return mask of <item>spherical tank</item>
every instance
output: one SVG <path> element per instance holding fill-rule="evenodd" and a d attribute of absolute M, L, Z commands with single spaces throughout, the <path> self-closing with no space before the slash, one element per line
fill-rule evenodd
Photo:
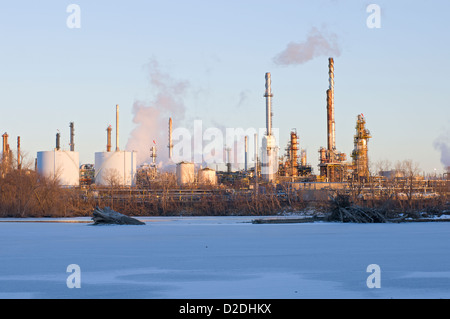
<path fill-rule="evenodd" d="M 79 152 L 58 150 L 51 151 L 42 151 L 37 153 L 37 169 L 38 173 L 48 178 L 57 178 L 62 186 L 79 186 Z"/>
<path fill-rule="evenodd" d="M 176 169 L 176 173 L 177 181 L 178 185 L 183 185 L 190 184 L 194 183 L 195 178 L 194 167 L 194 163 L 188 162 L 180 162 L 179 164 L 178 162 Z"/>
<path fill-rule="evenodd" d="M 95 170 L 95 184 L 103 186 L 135 186 L 136 166 L 136 160 L 137 156 L 136 152 L 122 151 L 117 151 L 113 152 L 95 152 L 95 162 L 94 166 Z"/>
<path fill-rule="evenodd" d="M 214 185 L 218 184 L 217 183 L 216 171 L 212 169 L 208 168 L 204 168 L 198 172 L 198 180 L 200 184 Z"/>

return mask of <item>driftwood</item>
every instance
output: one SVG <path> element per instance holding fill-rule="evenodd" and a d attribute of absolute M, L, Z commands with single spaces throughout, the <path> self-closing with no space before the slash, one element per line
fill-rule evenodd
<path fill-rule="evenodd" d="M 277 224 L 296 223 L 308 223 L 316 221 L 321 219 L 311 217 L 307 217 L 309 218 L 276 218 L 258 219 L 252 220 L 252 224 Z"/>
<path fill-rule="evenodd" d="M 380 212 L 375 209 L 361 208 L 357 206 L 352 206 L 350 207 L 338 207 L 337 209 L 339 213 L 339 220 L 342 222 L 366 223 L 385 223 L 390 221 L 386 218 L 383 213 Z"/>
<path fill-rule="evenodd" d="M 98 207 L 96 207 L 93 212 L 92 220 L 94 221 L 94 225 L 105 224 L 131 225 L 145 225 L 145 223 L 140 221 L 136 219 L 122 214 L 115 211 L 108 207 L 101 209 Z"/>
<path fill-rule="evenodd" d="M 378 223 L 397 222 L 393 220 L 386 217 L 386 213 L 378 209 L 374 208 L 363 208 L 358 206 L 350 203 L 349 196 L 339 195 L 332 199 L 332 211 L 328 218 L 329 221 L 351 222 L 356 223 Z"/>

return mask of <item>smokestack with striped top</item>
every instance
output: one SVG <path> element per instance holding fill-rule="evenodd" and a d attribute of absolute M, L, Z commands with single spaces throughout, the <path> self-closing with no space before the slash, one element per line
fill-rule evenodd
<path fill-rule="evenodd" d="M 328 147 L 328 151 L 332 151 L 336 150 L 335 137 L 335 121 L 334 98 L 334 60 L 330 56 L 329 61 L 329 88 L 327 91 L 327 119 Z"/>

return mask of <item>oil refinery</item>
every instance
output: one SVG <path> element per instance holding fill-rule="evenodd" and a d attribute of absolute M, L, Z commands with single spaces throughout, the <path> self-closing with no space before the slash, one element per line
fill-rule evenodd
<path fill-rule="evenodd" d="M 283 153 L 273 132 L 272 125 L 273 114 L 272 107 L 272 77 L 270 72 L 265 73 L 265 126 L 264 135 L 259 139 L 257 134 L 245 136 L 243 168 L 232 169 L 231 148 L 225 148 L 225 170 L 221 171 L 216 167 L 206 167 L 192 161 L 174 162 L 173 119 L 169 117 L 167 142 L 168 154 L 168 165 L 173 168 L 172 173 L 176 181 L 176 187 L 180 189 L 212 187 L 219 188 L 223 186 L 251 190 L 257 190 L 265 185 L 286 185 L 298 189 L 340 189 L 351 183 L 367 184 L 376 182 L 384 177 L 371 174 L 369 167 L 369 140 L 372 136 L 366 125 L 366 119 L 362 113 L 356 116 L 355 134 L 353 138 L 353 150 L 350 155 L 351 161 L 347 161 L 347 154 L 338 151 L 336 144 L 336 130 L 334 92 L 334 60 L 331 56 L 328 60 L 328 85 L 325 96 L 327 139 L 326 147 L 320 147 L 318 151 L 319 155 L 318 174 L 314 174 L 314 169 L 307 161 L 307 150 L 301 147 L 302 138 L 294 127 L 290 132 L 288 142 Z M 94 152 L 95 163 L 80 163 L 80 155 L 75 149 L 75 123 L 70 121 L 70 150 L 61 150 L 60 133 L 56 133 L 56 143 L 53 149 L 36 152 L 35 171 L 43 176 L 58 180 L 62 187 L 89 189 L 98 189 L 110 187 L 134 189 L 145 189 L 160 180 L 160 176 L 164 173 L 160 165 L 156 164 L 157 152 L 157 145 L 147 145 L 151 162 L 138 165 L 136 151 L 121 150 L 119 144 L 119 105 L 116 105 L 115 147 L 112 151 L 112 125 L 106 127 L 106 151 Z M 13 160 L 13 155 L 8 142 L 8 133 L 3 133 L 2 167 L 7 167 Z M 17 140 L 17 169 L 21 168 L 20 136 Z M 253 139 L 254 146 L 253 155 L 249 150 L 249 139 Z M 253 164 L 249 165 L 251 155 Z"/>

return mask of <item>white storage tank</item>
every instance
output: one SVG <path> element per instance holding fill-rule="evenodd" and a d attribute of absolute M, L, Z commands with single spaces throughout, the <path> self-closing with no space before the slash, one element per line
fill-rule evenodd
<path fill-rule="evenodd" d="M 95 152 L 95 162 L 94 166 L 95 170 L 95 184 L 103 186 L 135 186 L 136 178 L 136 165 L 137 153 L 128 151 L 117 151 L 113 152 Z"/>
<path fill-rule="evenodd" d="M 198 171 L 198 180 L 199 184 L 210 185 L 215 185 L 217 184 L 217 180 L 216 171 L 210 168 L 205 168 Z"/>
<path fill-rule="evenodd" d="M 43 151 L 37 152 L 37 172 L 43 176 L 57 179 L 62 186 L 79 186 L 79 153 L 72 151 L 66 151 L 55 149 L 52 151 Z"/>
<path fill-rule="evenodd" d="M 177 164 L 176 169 L 177 184 L 180 185 L 192 184 L 195 182 L 194 163 L 190 162 L 181 162 Z"/>

